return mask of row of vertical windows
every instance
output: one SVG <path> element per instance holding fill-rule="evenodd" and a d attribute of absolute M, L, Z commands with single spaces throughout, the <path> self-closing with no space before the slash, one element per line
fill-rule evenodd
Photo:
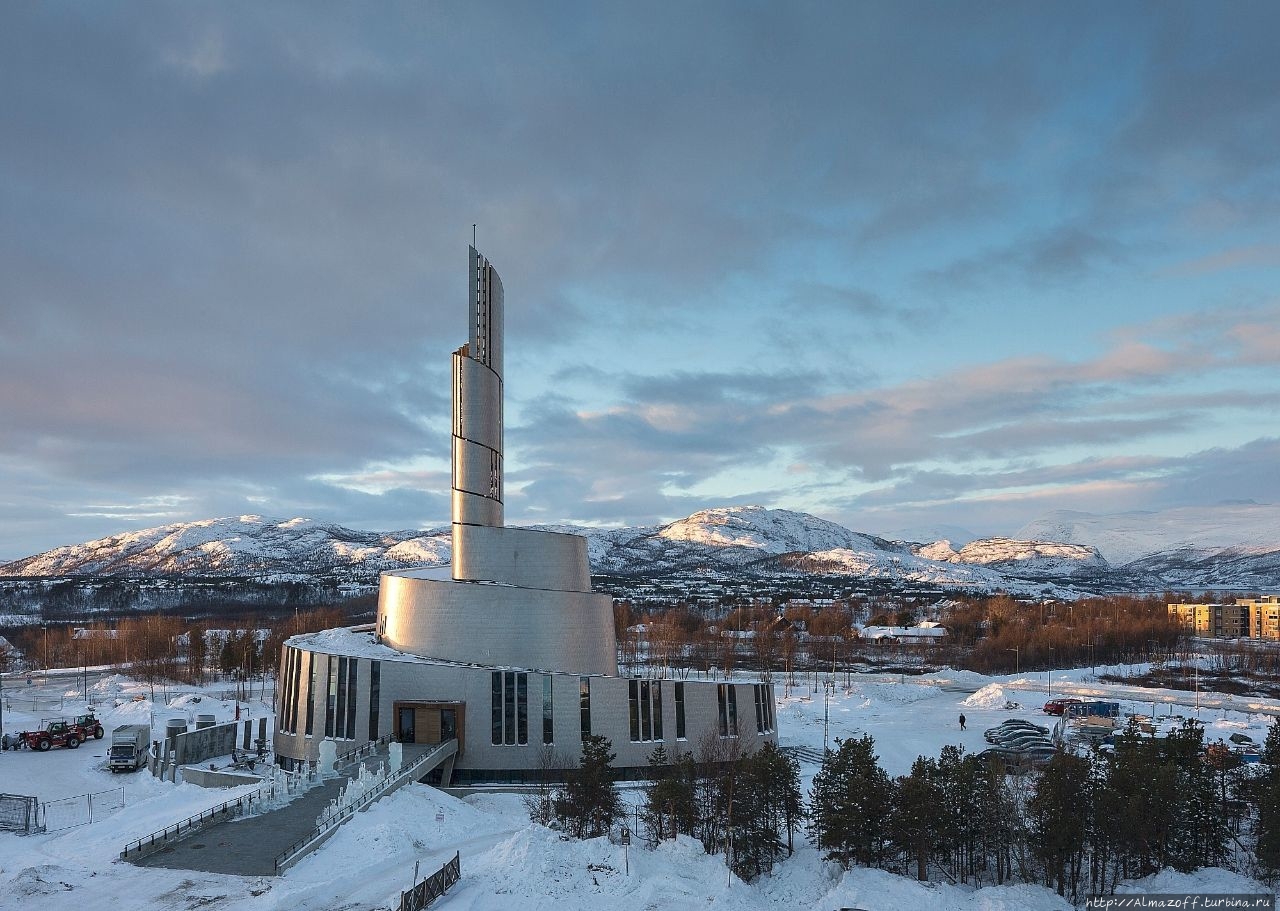
<path fill-rule="evenodd" d="M 380 680 L 380 661 L 370 661 L 369 725 L 368 734 L 368 739 L 372 741 L 378 739 L 379 733 Z"/>
<path fill-rule="evenodd" d="M 754 691 L 757 732 L 761 734 L 772 732 L 775 728 L 774 704 L 772 699 L 771 688 L 769 684 L 754 684 Z"/>
<path fill-rule="evenodd" d="M 661 683 L 659 681 L 637 680 L 629 680 L 629 701 L 630 739 L 634 742 L 663 740 Z"/>
<path fill-rule="evenodd" d="M 491 744 L 496 745 L 526 745 L 528 741 L 528 673 L 506 671 L 496 671 L 491 673 Z"/>
<path fill-rule="evenodd" d="M 591 711 L 590 678 L 583 675 L 580 679 L 580 705 L 581 735 L 583 742 L 591 735 Z"/>
<path fill-rule="evenodd" d="M 735 685 L 722 683 L 717 686 L 718 703 L 719 733 L 721 737 L 738 737 L 736 689 Z"/>

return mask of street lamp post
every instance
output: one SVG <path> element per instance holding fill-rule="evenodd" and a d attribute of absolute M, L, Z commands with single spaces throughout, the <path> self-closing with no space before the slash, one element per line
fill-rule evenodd
<path fill-rule="evenodd" d="M 1048 646 L 1049 658 L 1049 666 L 1046 672 L 1047 684 L 1047 694 L 1050 699 L 1052 696 L 1051 686 L 1052 660 L 1053 646 Z"/>
<path fill-rule="evenodd" d="M 1015 676 L 1020 675 L 1020 649 L 1016 647 L 1005 649 L 1015 652 Z"/>

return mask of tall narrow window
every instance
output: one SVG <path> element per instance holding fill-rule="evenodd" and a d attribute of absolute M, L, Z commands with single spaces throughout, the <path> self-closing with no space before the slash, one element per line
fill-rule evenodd
<path fill-rule="evenodd" d="M 335 726 L 334 737 L 341 739 L 346 739 L 347 677 L 347 669 L 348 659 L 344 656 L 338 659 L 336 705 Z"/>
<path fill-rule="evenodd" d="M 721 683 L 717 686 L 718 706 L 719 734 L 723 737 L 738 737 L 736 694 L 734 685 Z"/>
<path fill-rule="evenodd" d="M 517 723 L 517 742 L 522 745 L 528 744 L 528 676 L 525 672 L 516 675 L 517 697 L 516 701 Z"/>
<path fill-rule="evenodd" d="M 370 664 L 369 724 L 369 740 L 377 740 L 379 736 L 380 706 L 380 661 L 372 660 Z"/>
<path fill-rule="evenodd" d="M 491 744 L 500 746 L 503 742 L 503 672 L 496 671 L 491 673 Z"/>
<path fill-rule="evenodd" d="M 686 739 L 685 704 L 684 682 L 677 682 L 674 684 L 675 698 L 676 732 L 677 739 Z"/>
<path fill-rule="evenodd" d="M 543 678 L 543 744 L 554 744 L 553 707 L 553 677 L 546 674 Z"/>
<path fill-rule="evenodd" d="M 301 689 L 301 676 L 303 651 L 297 648 L 293 649 L 294 657 L 290 698 L 291 706 L 290 721 L 289 732 L 296 734 L 298 729 Z"/>
<path fill-rule="evenodd" d="M 325 737 L 333 737 L 335 732 L 335 723 L 337 703 L 337 658 L 329 655 L 327 663 L 327 681 L 326 685 L 327 695 L 326 700 Z"/>
<path fill-rule="evenodd" d="M 513 745 L 516 741 L 515 692 L 515 674 L 506 671 L 504 689 L 504 723 L 505 727 L 504 744 Z"/>
<path fill-rule="evenodd" d="M 639 697 L 639 680 L 631 679 L 628 683 L 628 696 L 630 731 L 630 741 L 636 742 L 641 740 Z"/>
<path fill-rule="evenodd" d="M 292 673 L 294 649 L 286 647 L 283 653 L 281 681 L 281 695 L 280 722 L 282 730 L 286 732 L 290 731 L 290 714 L 293 707 L 293 703 L 290 697 L 290 681 Z"/>
<path fill-rule="evenodd" d="M 662 704 L 661 681 L 655 681 L 652 685 L 652 740 L 664 740 L 662 715 L 663 709 Z"/>
<path fill-rule="evenodd" d="M 306 703 L 305 724 L 305 736 L 313 736 L 314 728 L 314 705 L 317 695 L 318 659 L 318 656 L 312 651 L 309 655 L 309 685 Z"/>
<path fill-rule="evenodd" d="M 590 678 L 583 675 L 580 679 L 580 702 L 581 736 L 584 741 L 591 735 L 591 711 Z"/>
<path fill-rule="evenodd" d="M 762 701 L 761 686 L 757 683 L 753 688 L 755 713 L 757 730 L 758 734 L 765 733 L 764 707 Z"/>
<path fill-rule="evenodd" d="M 346 732 L 347 739 L 354 739 L 356 735 L 357 677 L 358 659 L 353 657 L 348 660 L 348 667 L 349 675 L 347 691 Z"/>

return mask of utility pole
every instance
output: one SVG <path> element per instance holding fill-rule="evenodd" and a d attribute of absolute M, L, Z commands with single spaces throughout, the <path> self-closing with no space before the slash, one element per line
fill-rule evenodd
<path fill-rule="evenodd" d="M 1053 648 L 1049 645 L 1048 649 L 1049 655 L 1049 666 L 1046 672 L 1047 684 L 1047 694 L 1050 699 L 1052 697 L 1051 684 L 1051 677 L 1053 660 L 1052 659 Z"/>
<path fill-rule="evenodd" d="M 1007 649 L 1015 652 L 1015 676 L 1020 675 L 1020 649 L 1017 647 L 1013 647 Z"/>

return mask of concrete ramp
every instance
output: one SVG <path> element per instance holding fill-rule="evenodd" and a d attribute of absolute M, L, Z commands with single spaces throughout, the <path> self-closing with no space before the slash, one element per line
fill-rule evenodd
<path fill-rule="evenodd" d="M 445 766 L 445 782 L 451 772 L 458 742 L 450 741 L 437 745 L 404 745 L 403 763 L 399 771 L 391 774 L 375 789 L 361 796 L 355 803 L 330 813 L 322 823 L 316 822 L 344 788 L 359 774 L 358 765 L 346 775 L 324 781 L 280 808 L 201 830 L 135 862 L 139 865 L 248 876 L 277 875 L 320 846 L 348 819 L 410 781 L 419 781 L 436 768 Z M 382 750 L 365 759 L 362 764 L 372 770 L 388 759 L 388 751 Z"/>

